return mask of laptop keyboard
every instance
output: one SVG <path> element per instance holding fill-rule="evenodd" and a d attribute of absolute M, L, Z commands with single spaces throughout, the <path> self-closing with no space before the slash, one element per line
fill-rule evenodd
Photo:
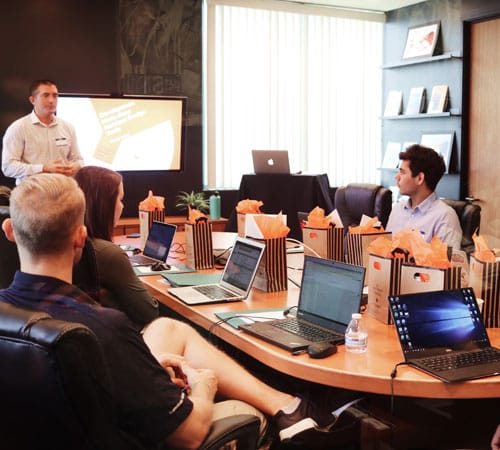
<path fill-rule="evenodd" d="M 299 336 L 312 342 L 316 342 L 329 341 L 334 343 L 337 342 L 342 342 L 344 337 L 340 334 L 333 332 L 329 332 L 298 320 L 295 318 L 288 318 L 275 321 L 271 324 L 274 326 Z"/>
<path fill-rule="evenodd" d="M 195 290 L 205 295 L 211 299 L 223 299 L 232 298 L 236 297 L 235 293 L 227 290 L 217 285 L 202 285 L 200 286 L 192 286 Z"/>
<path fill-rule="evenodd" d="M 426 366 L 438 372 L 483 364 L 493 362 L 500 362 L 500 349 L 489 348 L 479 351 L 475 351 L 456 354 L 445 355 L 436 357 L 430 357 L 423 360 Z"/>

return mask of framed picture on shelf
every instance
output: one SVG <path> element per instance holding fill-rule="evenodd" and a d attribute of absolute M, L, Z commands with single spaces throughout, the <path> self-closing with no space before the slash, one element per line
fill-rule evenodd
<path fill-rule="evenodd" d="M 403 59 L 422 57 L 428 57 L 433 56 L 439 36 L 440 22 L 435 22 L 427 24 L 408 28 L 408 30 L 406 42 L 403 55 Z"/>
<path fill-rule="evenodd" d="M 430 147 L 443 156 L 446 168 L 446 173 L 448 173 L 450 164 L 451 155 L 453 147 L 454 139 L 454 132 L 453 131 L 449 132 L 444 132 L 428 133 L 422 134 L 420 144 L 427 147 Z"/>

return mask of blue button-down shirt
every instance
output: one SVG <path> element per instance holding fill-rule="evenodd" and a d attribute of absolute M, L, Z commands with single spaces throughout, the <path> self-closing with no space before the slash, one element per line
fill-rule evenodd
<path fill-rule="evenodd" d="M 411 209 L 410 200 L 404 201 L 394 204 L 385 230 L 396 233 L 403 229 L 408 228 L 419 230 L 427 242 L 431 241 L 432 237 L 437 236 L 444 243 L 456 249 L 461 249 L 462 229 L 458 217 L 454 209 L 438 198 L 436 193 L 434 192 L 413 209 Z"/>

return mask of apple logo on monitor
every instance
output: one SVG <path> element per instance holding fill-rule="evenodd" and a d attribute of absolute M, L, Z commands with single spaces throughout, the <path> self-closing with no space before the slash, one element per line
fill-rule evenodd
<path fill-rule="evenodd" d="M 267 165 L 269 166 L 273 166 L 274 164 L 274 160 L 271 158 L 270 157 L 267 161 Z"/>

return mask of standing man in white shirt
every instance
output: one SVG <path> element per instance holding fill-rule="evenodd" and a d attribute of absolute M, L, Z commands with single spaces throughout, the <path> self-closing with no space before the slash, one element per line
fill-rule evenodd
<path fill-rule="evenodd" d="M 31 113 L 13 122 L 7 129 L 3 137 L 2 170 L 5 176 L 16 178 L 16 185 L 25 177 L 41 172 L 56 173 L 73 176 L 84 163 L 78 147 L 74 127 L 69 123 L 57 117 L 56 113 L 58 97 L 58 89 L 55 83 L 49 80 L 34 80 L 30 87 L 29 101 L 34 107 Z"/>
<path fill-rule="evenodd" d="M 409 197 L 408 201 L 398 202 L 393 207 L 385 230 L 396 233 L 405 228 L 411 228 L 420 231 L 428 243 L 435 235 L 444 243 L 457 250 L 461 249 L 462 230 L 458 217 L 454 209 L 438 198 L 435 189 L 446 169 L 443 157 L 434 150 L 430 148 L 415 144 L 399 154 L 400 163 L 399 171 L 395 177 L 400 193 Z"/>

